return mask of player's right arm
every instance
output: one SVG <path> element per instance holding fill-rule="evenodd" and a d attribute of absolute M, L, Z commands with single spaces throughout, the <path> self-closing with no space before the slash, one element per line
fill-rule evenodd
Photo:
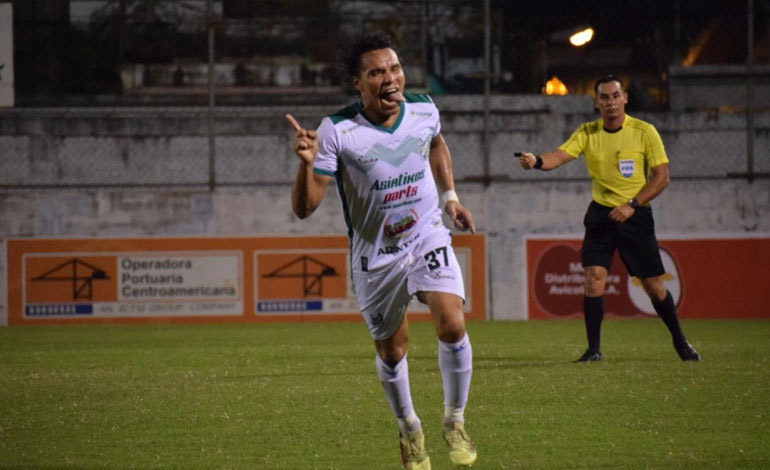
<path fill-rule="evenodd" d="M 560 149 L 553 150 L 555 151 L 542 154 L 540 157 L 542 160 L 542 166 L 538 169 L 545 171 L 551 170 L 559 167 L 573 160 L 575 158 L 565 151 Z M 537 155 L 527 152 L 515 152 L 520 164 L 523 169 L 528 170 L 533 169 L 537 163 Z"/>
<path fill-rule="evenodd" d="M 292 210 L 299 218 L 304 219 L 312 214 L 322 201 L 331 177 L 326 175 L 315 173 L 313 166 L 318 150 L 318 136 L 316 131 L 303 129 L 291 115 L 287 113 L 286 117 L 292 127 L 295 131 L 294 150 L 299 159 L 299 163 L 296 176 L 292 188 Z"/>

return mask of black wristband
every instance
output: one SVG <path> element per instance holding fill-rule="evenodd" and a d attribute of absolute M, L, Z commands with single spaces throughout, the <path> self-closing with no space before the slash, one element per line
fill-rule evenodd
<path fill-rule="evenodd" d="M 637 200 L 636 198 L 632 198 L 628 201 L 628 205 L 634 209 L 639 209 L 640 205 Z"/>
<path fill-rule="evenodd" d="M 540 155 L 535 155 L 536 159 L 536 162 L 533 167 L 535 169 L 541 169 L 542 165 L 543 165 L 543 161 Z"/>

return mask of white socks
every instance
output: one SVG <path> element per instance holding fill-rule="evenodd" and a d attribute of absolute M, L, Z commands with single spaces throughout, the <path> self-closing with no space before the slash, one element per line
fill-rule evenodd
<path fill-rule="evenodd" d="M 438 340 L 438 360 L 443 383 L 444 397 L 444 422 L 463 422 L 465 407 L 467 403 L 472 373 L 472 348 L 467 332 L 462 340 L 456 343 L 445 343 Z M 376 354 L 376 367 L 378 375 L 391 408 L 398 421 L 402 434 L 410 433 L 421 429 L 421 423 L 414 410 L 410 389 L 407 357 L 402 358 L 397 364 L 390 366 Z"/>
<path fill-rule="evenodd" d="M 395 415 L 398 419 L 399 427 L 403 434 L 414 432 L 421 429 L 421 423 L 414 410 L 410 390 L 407 358 L 405 355 L 398 363 L 393 366 L 386 364 L 377 354 L 376 359 L 376 369 L 389 403 Z"/>
<path fill-rule="evenodd" d="M 464 422 L 464 410 L 467 403 L 472 373 L 472 350 L 470 341 L 467 333 L 458 343 L 446 343 L 438 340 L 438 360 L 443 382 L 445 411 L 444 416 L 444 422 Z"/>

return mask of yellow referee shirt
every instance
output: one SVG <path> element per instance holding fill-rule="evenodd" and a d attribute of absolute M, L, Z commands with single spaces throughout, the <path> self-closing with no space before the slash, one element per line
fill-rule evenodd
<path fill-rule="evenodd" d="M 649 168 L 669 162 L 660 136 L 654 126 L 644 121 L 626 115 L 623 125 L 619 130 L 610 132 L 603 129 L 603 119 L 587 122 L 576 129 L 568 140 L 558 148 L 576 158 L 584 153 L 587 168 L 592 181 L 593 199 L 599 204 L 610 207 L 620 206 L 636 196 L 647 181 Z"/>

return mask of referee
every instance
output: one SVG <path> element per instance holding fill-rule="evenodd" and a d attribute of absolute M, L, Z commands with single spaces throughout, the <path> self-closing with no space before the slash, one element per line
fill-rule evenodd
<path fill-rule="evenodd" d="M 683 361 L 700 361 L 700 355 L 687 341 L 680 327 L 672 294 L 664 287 L 663 279 L 664 271 L 655 234 L 650 201 L 662 192 L 669 183 L 669 162 L 660 137 L 654 126 L 625 114 L 625 107 L 628 97 L 618 77 L 610 75 L 599 79 L 595 84 L 595 105 L 602 118 L 583 124 L 577 128 L 566 142 L 554 151 L 538 155 L 526 152 L 516 154 L 523 169 L 552 170 L 576 159 L 583 153 L 592 183 L 592 200 L 584 217 L 585 233 L 581 253 L 585 276 L 584 316 L 589 348 L 576 362 L 589 362 L 602 360 L 600 344 L 601 326 L 604 314 L 604 296 L 606 279 L 614 252 L 616 248 L 630 275 L 639 278 L 657 313 L 671 333 L 675 350 Z"/>

